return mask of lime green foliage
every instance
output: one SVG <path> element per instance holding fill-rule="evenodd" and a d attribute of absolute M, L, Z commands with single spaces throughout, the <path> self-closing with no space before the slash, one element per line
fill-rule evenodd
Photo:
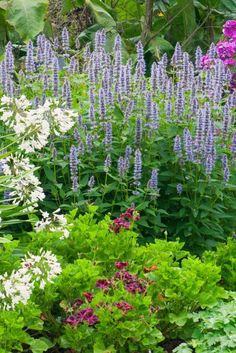
<path fill-rule="evenodd" d="M 73 348 L 77 352 L 97 350 L 93 347 L 104 347 L 104 352 L 124 352 L 137 350 L 146 353 L 146 349 L 150 349 L 154 352 L 158 352 L 156 344 L 162 340 L 161 331 L 166 338 L 181 335 L 181 329 L 186 336 L 186 329 L 190 322 L 187 316 L 196 310 L 210 306 L 216 303 L 218 299 L 226 296 L 224 289 L 218 285 L 221 278 L 220 273 L 220 267 L 209 261 L 205 263 L 193 256 L 187 251 L 183 250 L 183 243 L 158 240 L 153 244 L 145 246 L 137 244 L 137 234 L 130 230 L 124 230 L 117 234 L 113 233 L 110 229 L 111 219 L 107 216 L 104 220 L 97 222 L 95 217 L 96 207 L 90 207 L 90 213 L 83 216 L 76 217 L 76 211 L 72 211 L 68 217 L 68 227 L 70 234 L 68 238 L 62 240 L 60 232 L 43 232 L 35 234 L 30 234 L 32 240 L 26 249 L 34 252 L 41 247 L 54 252 L 63 264 L 63 270 L 56 283 L 49 288 L 47 294 L 40 298 L 35 297 L 36 302 L 40 307 L 46 317 L 54 317 L 51 332 L 61 332 L 60 345 L 65 348 Z M 73 313 L 72 304 L 78 298 L 84 300 L 84 304 L 79 309 L 92 308 L 99 319 L 99 323 L 93 327 L 82 325 L 75 327 L 64 324 L 64 319 Z M 138 293 L 134 294 L 127 291 L 122 281 L 114 279 L 118 270 L 115 265 L 117 261 L 129 263 L 125 270 L 137 278 L 145 289 L 145 293 Z M 125 301 L 135 308 L 124 315 L 116 308 L 115 303 Z M 107 292 L 96 287 L 96 282 L 101 279 L 105 279 L 112 283 Z M 93 299 L 90 304 L 84 299 L 83 294 L 88 292 L 93 294 Z M 61 322 L 58 327 L 58 316 Z"/>
<path fill-rule="evenodd" d="M 234 238 L 229 238 L 227 243 L 225 244 L 220 244 L 217 246 L 217 250 L 214 252 L 206 252 L 204 255 L 205 260 L 210 260 L 208 261 L 214 262 L 221 267 L 222 284 L 226 289 L 236 291 L 236 239 Z"/>
<path fill-rule="evenodd" d="M 29 304 L 31 305 L 19 307 L 17 311 L 0 311 L 0 353 L 11 353 L 14 351 L 23 351 L 23 345 L 30 347 L 32 353 L 42 353 L 47 351 L 53 344 L 45 337 L 40 337 L 40 333 L 43 328 L 43 322 L 40 318 L 40 310 L 32 303 Z M 34 332 L 32 336 L 26 331 L 31 330 L 32 334 Z M 32 338 L 36 334 L 41 338 Z"/>
<path fill-rule="evenodd" d="M 174 352 L 177 353 L 189 353 L 193 351 L 191 347 L 195 349 L 194 352 L 199 353 L 234 353 L 236 350 L 236 296 L 234 292 L 232 295 L 232 300 L 228 302 L 220 302 L 212 308 L 192 315 L 192 318 L 196 326 L 193 332 L 192 339 L 189 345 L 185 344 L 180 345 Z"/>

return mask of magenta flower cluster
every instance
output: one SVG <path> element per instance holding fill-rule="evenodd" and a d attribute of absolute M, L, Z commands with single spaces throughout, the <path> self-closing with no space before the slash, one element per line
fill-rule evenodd
<path fill-rule="evenodd" d="M 122 228 L 125 229 L 129 229 L 131 228 L 131 224 L 130 221 L 136 221 L 140 219 L 140 215 L 139 214 L 134 208 L 131 207 L 129 208 L 117 218 L 113 220 L 113 224 L 111 225 L 110 229 L 116 233 L 116 234 L 119 233 Z"/>
<path fill-rule="evenodd" d="M 65 321 L 68 324 L 72 326 L 78 326 L 79 324 L 86 323 L 90 326 L 93 326 L 99 322 L 99 321 L 98 317 L 94 314 L 94 312 L 92 308 L 84 308 L 86 309 L 79 310 L 79 312 L 75 314 L 69 316 Z"/>
<path fill-rule="evenodd" d="M 236 65 L 236 20 L 229 20 L 224 24 L 223 28 L 224 40 L 219 41 L 216 45 L 215 50 L 218 59 L 222 60 L 226 68 L 233 69 Z M 209 49 L 209 52 L 201 57 L 201 64 L 203 68 L 208 69 L 213 65 L 215 60 L 214 55 L 210 55 L 212 54 Z M 236 73 L 232 71 L 231 77 L 231 81 L 230 86 L 231 90 L 236 89 Z"/>

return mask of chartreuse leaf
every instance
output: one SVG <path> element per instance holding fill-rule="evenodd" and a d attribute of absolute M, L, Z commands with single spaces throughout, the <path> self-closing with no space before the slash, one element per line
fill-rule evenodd
<path fill-rule="evenodd" d="M 6 14 L 6 19 L 9 24 L 13 26 L 15 30 L 19 33 L 23 40 L 26 41 L 34 37 L 43 30 L 44 26 L 44 20 L 48 4 L 48 0 L 11 0 L 7 9 Z"/>
<path fill-rule="evenodd" d="M 32 352 L 33 353 L 41 353 L 45 352 L 54 345 L 53 344 L 53 343 L 47 339 L 45 338 L 40 338 L 38 339 L 31 339 L 33 340 L 29 342 Z"/>
<path fill-rule="evenodd" d="M 104 343 L 101 341 L 97 341 L 94 345 L 93 349 L 93 353 L 115 353 L 117 352 L 114 346 L 115 345 L 112 345 L 106 348 L 105 347 Z"/>

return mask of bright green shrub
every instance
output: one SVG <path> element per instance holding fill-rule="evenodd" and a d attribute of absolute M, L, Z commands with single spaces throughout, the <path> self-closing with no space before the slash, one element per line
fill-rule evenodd
<path fill-rule="evenodd" d="M 219 244 L 215 252 L 208 252 L 204 254 L 204 258 L 209 261 L 214 262 L 219 266 L 221 267 L 221 271 L 222 283 L 223 285 L 226 289 L 235 291 L 236 289 L 236 241 L 233 237 L 232 239 L 228 239 L 228 240 L 227 244 Z"/>
<path fill-rule="evenodd" d="M 234 293 L 232 300 L 228 302 L 220 302 L 215 306 L 208 310 L 193 314 L 192 317 L 195 327 L 193 331 L 192 338 L 189 344 L 183 344 L 173 351 L 176 353 L 189 353 L 193 352 L 198 353 L 234 353 L 236 350 L 236 297 Z"/>

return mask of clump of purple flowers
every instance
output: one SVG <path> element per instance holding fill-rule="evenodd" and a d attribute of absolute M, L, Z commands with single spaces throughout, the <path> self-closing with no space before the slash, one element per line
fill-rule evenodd
<path fill-rule="evenodd" d="M 65 321 L 65 323 L 70 325 L 73 326 L 77 326 L 81 324 L 85 323 L 89 326 L 93 326 L 97 324 L 99 321 L 98 317 L 95 314 L 93 309 L 91 308 L 84 308 L 86 309 L 79 310 L 79 312 L 75 314 L 69 316 Z"/>

